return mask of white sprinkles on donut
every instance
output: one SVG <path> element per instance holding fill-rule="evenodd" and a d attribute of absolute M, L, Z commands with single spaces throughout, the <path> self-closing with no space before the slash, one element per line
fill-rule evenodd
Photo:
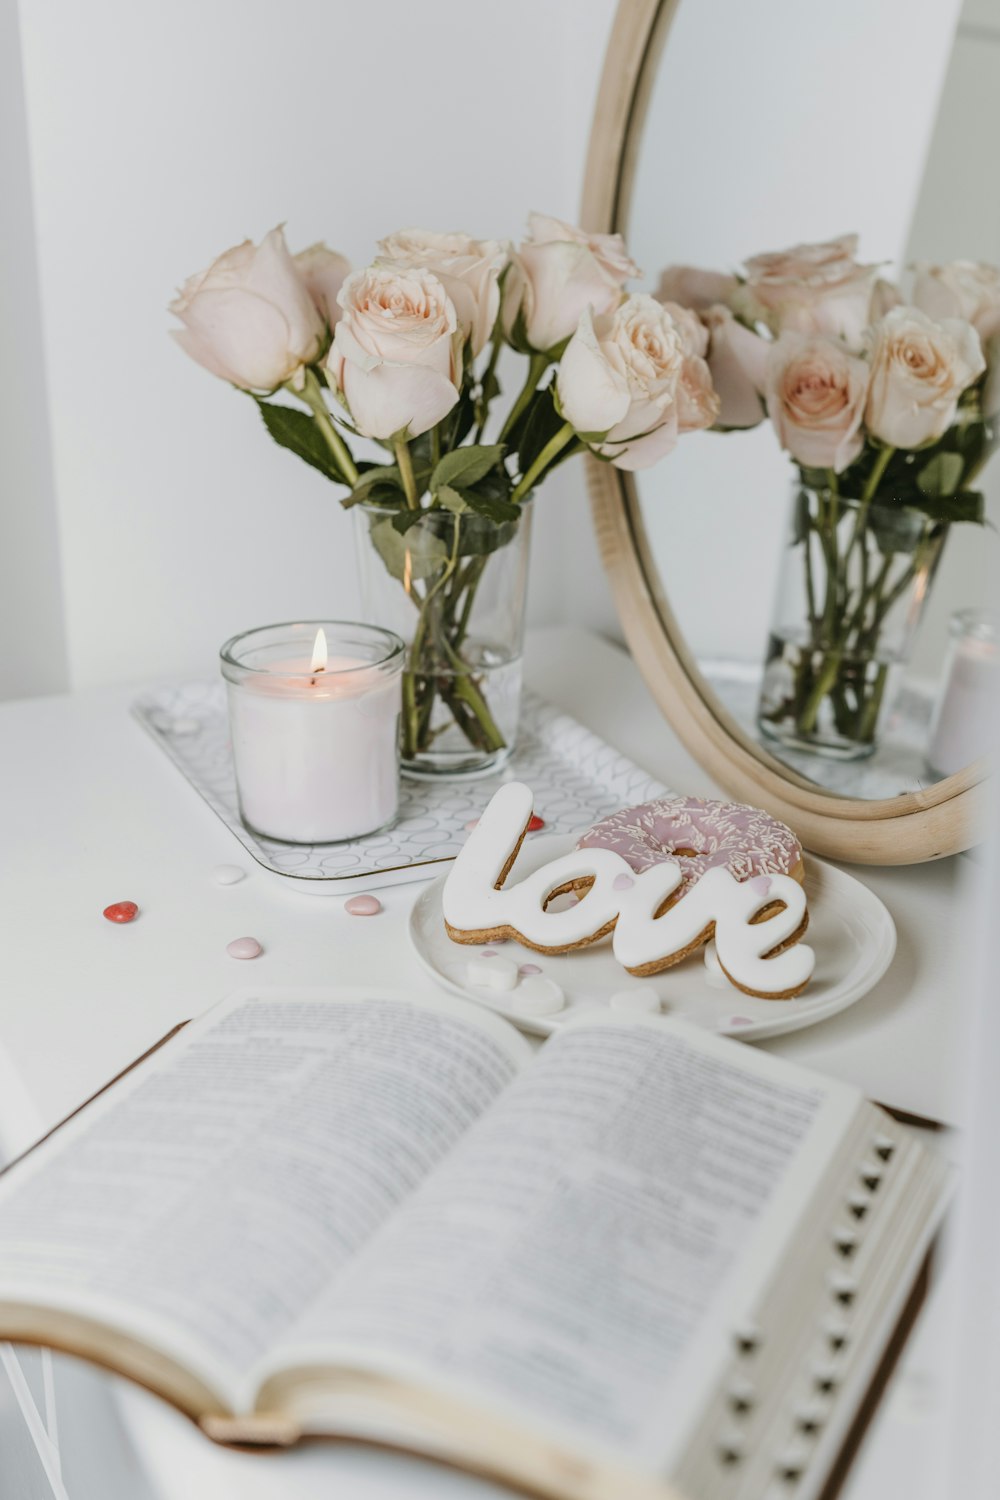
<path fill-rule="evenodd" d="M 683 873 L 677 899 L 693 887 L 709 869 L 723 867 L 739 882 L 761 875 L 789 875 L 801 881 L 803 875 L 802 846 L 789 828 L 760 809 L 744 804 L 679 796 L 662 798 L 618 811 L 597 823 L 578 840 L 578 849 L 609 849 L 621 856 L 637 875 L 666 862 L 676 863 Z"/>

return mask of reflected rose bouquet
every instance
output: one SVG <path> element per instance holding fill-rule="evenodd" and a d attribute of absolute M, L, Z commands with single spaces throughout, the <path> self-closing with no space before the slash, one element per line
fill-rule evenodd
<path fill-rule="evenodd" d="M 699 318 L 707 335 L 706 361 L 719 407 L 718 430 L 748 429 L 769 418 L 779 442 L 798 468 L 799 488 L 792 542 L 802 552 L 805 619 L 794 645 L 772 639 L 771 650 L 782 662 L 766 677 L 760 722 L 764 731 L 788 721 L 800 746 L 809 746 L 823 721 L 844 744 L 872 748 L 893 652 L 887 641 L 893 612 L 913 585 L 928 584 L 951 522 L 983 522 L 985 505 L 974 481 L 1000 438 L 1000 269 L 967 261 L 915 266 L 910 292 L 879 276 L 879 266 L 857 262 L 857 235 L 845 235 L 831 241 L 752 256 L 735 276 L 676 265 L 663 272 L 657 295 L 669 305 L 679 302 Z"/>
<path fill-rule="evenodd" d="M 372 264 L 354 272 L 343 257 L 320 243 L 292 256 L 279 226 L 257 246 L 245 241 L 185 283 L 170 308 L 182 325 L 173 336 L 207 370 L 253 396 L 270 436 L 344 489 L 345 507 L 361 506 L 371 544 L 411 604 L 402 734 L 404 763 L 417 767 L 442 739 L 459 736 L 485 758 L 507 751 L 510 741 L 491 710 L 483 671 L 473 657 L 470 624 L 491 558 L 512 544 L 531 494 L 558 465 L 583 450 L 622 469 L 647 468 L 672 450 L 680 434 L 715 423 L 721 410 L 705 357 L 709 339 L 699 319 L 684 308 L 626 292 L 626 283 L 639 274 L 620 235 L 595 235 L 536 213 L 520 247 L 458 234 L 408 229 L 385 237 Z M 505 413 L 497 363 L 505 346 L 525 361 L 521 388 Z M 363 456 L 373 442 L 385 451 L 379 457 Z"/>

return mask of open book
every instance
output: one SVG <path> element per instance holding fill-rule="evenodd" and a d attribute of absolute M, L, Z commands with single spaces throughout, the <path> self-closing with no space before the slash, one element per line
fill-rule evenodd
<path fill-rule="evenodd" d="M 560 1500 L 761 1496 L 776 1479 L 788 1496 L 816 1494 L 906 1300 L 945 1198 L 945 1171 L 935 1153 L 852 1089 L 662 1016 L 573 1022 L 535 1055 L 526 1040 L 499 1018 L 458 1000 L 384 996 L 375 989 L 234 997 L 189 1025 L 8 1170 L 0 1182 L 0 1338 L 43 1343 L 93 1359 L 160 1392 L 220 1441 L 290 1443 L 307 1434 L 359 1438 L 422 1452 Z"/>

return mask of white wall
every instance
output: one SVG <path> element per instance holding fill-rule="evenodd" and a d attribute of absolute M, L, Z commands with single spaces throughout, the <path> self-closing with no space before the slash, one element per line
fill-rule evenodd
<path fill-rule="evenodd" d="M 68 684 L 55 497 L 51 462 L 44 363 L 39 333 L 40 311 L 33 204 L 29 169 L 16 0 L 0 0 L 0 180 L 4 226 L 0 241 L 0 698 L 59 691 Z"/>
<path fill-rule="evenodd" d="M 947 69 L 934 133 L 906 250 L 906 261 L 927 260 L 938 262 L 959 257 L 984 260 L 1000 266 L 1000 189 L 994 160 L 1000 135 L 1000 7 L 995 0 L 965 0 Z M 913 672 L 934 676 L 939 667 L 951 612 L 970 605 L 997 605 L 996 593 L 1000 576 L 1000 457 L 994 457 L 977 482 L 986 496 L 989 527 L 954 526 L 949 537 L 918 638 L 913 663 Z"/>
<path fill-rule="evenodd" d="M 980 257 L 1000 263 L 1000 207 L 994 157 L 1000 122 L 1000 21 L 995 0 L 970 0 L 950 65 L 959 0 L 846 0 L 823 8 L 791 0 L 739 6 L 728 0 L 681 1 L 651 100 L 629 227 L 632 249 L 654 281 L 660 267 L 673 261 L 731 269 L 751 253 L 858 230 L 863 259 L 902 264 L 914 258 Z M 697 655 L 762 661 L 786 522 L 792 470 L 767 424 L 748 434 L 700 434 L 683 442 L 668 462 L 638 478 L 643 513 L 670 601 Z M 957 527 L 949 543 L 915 666 L 931 673 L 940 661 L 948 612 L 963 603 L 986 602 L 986 560 L 996 562 L 995 535 Z M 1000 489 L 1000 461 L 993 463 L 993 484 Z"/>
<path fill-rule="evenodd" d="M 418 6 L 407 0 L 181 0 L 145 6 L 121 0 L 21 0 L 28 129 L 35 200 L 71 684 L 211 671 L 218 644 L 232 631 L 269 620 L 323 614 L 350 616 L 358 605 L 349 525 L 329 484 L 268 441 L 252 403 L 198 369 L 168 340 L 165 306 L 178 282 L 234 242 L 284 219 L 293 249 L 322 237 L 361 264 L 371 256 L 377 236 L 411 223 L 516 239 L 531 207 L 576 218 L 587 135 L 614 0 L 505 0 L 502 8 L 449 0 Z M 538 510 L 531 613 L 539 621 L 565 617 L 605 587 L 594 556 L 581 466 L 574 462 L 547 487 Z"/>
<path fill-rule="evenodd" d="M 284 217 L 293 247 L 323 236 L 361 263 L 380 234 L 409 221 L 516 238 L 532 206 L 575 218 L 593 102 L 615 0 L 504 0 L 503 7 L 438 0 L 419 8 L 405 0 L 184 0 L 136 6 L 127 0 L 21 0 L 26 112 L 21 97 L 14 0 L 0 0 L 0 186 L 8 216 L 0 272 L 5 332 L 0 416 L 0 696 L 127 678 L 213 672 L 215 647 L 231 631 L 271 618 L 354 611 L 358 605 L 349 525 L 330 485 L 267 441 L 251 403 L 198 370 L 168 340 L 165 305 L 178 281 L 247 233 L 255 237 Z M 869 254 L 902 254 L 949 48 L 956 0 L 850 0 L 820 10 L 789 0 L 748 8 L 725 0 L 682 0 L 650 122 L 656 153 L 643 156 L 633 242 L 651 282 L 668 259 L 730 263 L 755 249 L 859 225 Z M 767 429 L 743 439 L 692 438 L 643 487 L 650 497 L 671 597 L 701 651 L 729 650 L 732 605 L 748 659 L 763 647 L 782 523 L 788 470 Z M 908 252 L 1000 256 L 967 228 L 970 206 L 998 216 L 989 128 L 998 108 L 995 0 L 968 0 L 944 98 L 954 117 L 948 145 L 938 150 Z M 592 536 L 582 466 L 574 460 L 546 486 L 537 511 L 530 618 L 572 620 L 619 632 Z M 972 532 L 952 538 L 923 650 L 941 640 L 947 610 L 983 593 L 983 560 L 997 539 Z M 819 138 L 795 103 L 796 94 L 837 127 Z M 710 518 L 707 589 L 704 544 L 690 528 L 692 505 Z M 905 111 L 886 60 L 905 56 Z M 934 182 L 953 193 L 945 213 L 933 210 Z M 721 531 L 727 553 L 710 551 Z"/>

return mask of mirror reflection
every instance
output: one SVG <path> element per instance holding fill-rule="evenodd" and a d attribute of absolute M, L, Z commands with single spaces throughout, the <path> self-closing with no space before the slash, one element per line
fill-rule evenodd
<path fill-rule="evenodd" d="M 846 0 L 824 12 L 786 0 L 770 0 L 765 10 L 724 0 L 681 0 L 653 76 L 623 229 L 636 259 L 663 299 L 696 311 L 709 341 L 708 356 L 721 407 L 716 429 L 690 434 L 665 464 L 630 479 L 649 574 L 716 706 L 760 749 L 800 776 L 838 795 L 877 799 L 919 789 L 960 770 L 983 751 L 1000 675 L 994 603 L 1000 505 L 1000 418 L 1000 204 L 991 143 L 1000 136 L 1000 19 L 989 1 Z"/>

